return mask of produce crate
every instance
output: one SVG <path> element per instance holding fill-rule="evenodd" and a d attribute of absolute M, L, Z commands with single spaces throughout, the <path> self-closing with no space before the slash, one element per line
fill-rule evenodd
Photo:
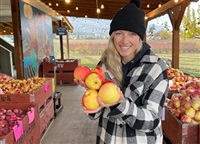
<path fill-rule="evenodd" d="M 47 130 L 51 123 L 53 122 L 54 118 L 54 106 L 53 99 L 52 99 L 48 101 L 47 102 L 47 103 L 45 107 L 43 108 L 39 114 L 40 124 L 40 137 L 42 138 L 44 134 Z"/>
<path fill-rule="evenodd" d="M 0 137 L 0 144 L 39 144 L 41 139 L 40 138 L 39 132 L 40 128 L 38 122 L 39 124 L 39 116 L 37 110 L 37 105 L 32 103 L 22 103 L 18 104 L 10 103 L 0 103 L 0 108 L 13 109 L 17 108 L 21 109 L 25 111 L 28 111 L 28 108 L 34 108 L 35 113 L 34 114 L 34 119 L 29 125 L 28 119 L 28 115 L 24 115 L 26 116 L 22 119 L 23 131 L 23 133 L 17 141 L 16 141 L 14 136 L 14 132 L 13 130 L 8 133 L 7 135 Z"/>
<path fill-rule="evenodd" d="M 80 60 L 78 59 L 67 59 L 63 60 L 57 59 L 56 64 L 57 68 L 56 69 L 56 83 L 62 85 L 60 84 L 69 83 L 74 83 L 74 70 L 79 64 L 80 66 Z M 51 63 L 44 61 L 43 64 L 43 77 L 50 78 L 54 78 L 54 65 Z"/>
<path fill-rule="evenodd" d="M 80 60 L 78 59 L 66 59 L 62 60 L 60 59 L 56 59 L 56 64 L 57 68 L 56 69 L 56 73 L 62 73 L 69 72 L 73 72 L 75 68 L 79 65 L 80 65 Z M 43 61 L 42 66 L 43 64 L 43 74 L 50 73 L 54 73 L 54 67 L 53 63 L 50 63 L 46 61 Z"/>
<path fill-rule="evenodd" d="M 77 59 L 72 59 L 60 60 L 58 59 L 56 63 L 57 65 L 57 70 L 61 73 L 69 72 L 73 72 L 75 68 L 79 65 L 80 65 L 80 61 Z"/>
<path fill-rule="evenodd" d="M 183 123 L 177 118 L 166 108 L 165 111 L 165 120 L 162 121 L 162 126 L 164 135 L 170 140 L 172 144 L 199 144 L 199 125 L 189 124 Z"/>
<path fill-rule="evenodd" d="M 7 103 L 5 102 L 11 103 L 9 102 L 16 103 L 27 103 L 32 102 L 30 103 L 35 103 L 37 104 L 39 108 L 43 106 L 46 102 L 46 101 L 50 96 L 51 98 L 53 93 L 52 90 L 52 79 L 48 78 L 44 85 L 42 86 L 33 93 L 29 94 L 0 94 L 0 102 L 2 102 Z"/>

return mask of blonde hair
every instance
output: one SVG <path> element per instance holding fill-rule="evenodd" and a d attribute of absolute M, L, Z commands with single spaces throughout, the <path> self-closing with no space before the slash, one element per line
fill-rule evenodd
<path fill-rule="evenodd" d="M 110 37 L 109 39 L 107 48 L 106 48 L 101 57 L 101 61 L 106 67 L 109 71 L 114 77 L 117 83 L 121 88 L 122 84 L 123 74 L 122 68 L 121 57 L 117 50 L 116 49 L 113 41 L 115 32 L 113 32 Z M 141 50 L 142 46 L 142 41 L 140 38 L 140 41 L 138 45 L 139 48 L 137 49 L 136 54 Z"/>

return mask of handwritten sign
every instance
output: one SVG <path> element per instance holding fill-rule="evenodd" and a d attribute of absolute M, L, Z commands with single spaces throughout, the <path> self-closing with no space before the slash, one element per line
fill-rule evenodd
<path fill-rule="evenodd" d="M 30 110 L 30 111 L 27 112 L 28 117 L 29 121 L 29 124 L 32 123 L 35 118 L 35 115 L 33 114 L 35 114 L 33 106 Z"/>
<path fill-rule="evenodd" d="M 20 138 L 23 133 L 23 126 L 22 121 L 19 121 L 18 124 L 13 127 L 14 135 L 16 141 Z"/>
<path fill-rule="evenodd" d="M 50 86 L 49 82 L 46 82 L 45 85 L 44 90 L 45 88 L 45 92 L 48 92 L 50 90 Z"/>

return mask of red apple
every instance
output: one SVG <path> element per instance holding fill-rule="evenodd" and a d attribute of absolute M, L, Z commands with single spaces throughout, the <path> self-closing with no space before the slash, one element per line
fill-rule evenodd
<path fill-rule="evenodd" d="M 91 71 L 91 72 L 95 72 L 102 76 L 102 79 L 105 80 L 105 76 L 106 77 L 103 69 L 99 66 L 96 66 L 92 68 Z"/>
<path fill-rule="evenodd" d="M 196 89 L 193 87 L 188 87 L 187 90 L 186 90 L 188 95 L 190 95 L 194 93 Z"/>
<path fill-rule="evenodd" d="M 200 97 L 200 93 L 199 92 L 195 90 L 194 92 L 189 95 L 194 99 L 198 99 Z"/>
<path fill-rule="evenodd" d="M 106 83 L 115 83 L 111 80 L 104 80 L 102 85 Z"/>
<path fill-rule="evenodd" d="M 182 95 L 186 95 L 188 93 L 186 91 L 188 90 L 184 87 L 181 87 L 179 90 L 179 91 Z"/>
<path fill-rule="evenodd" d="M 191 123 L 191 119 L 192 120 L 189 116 L 185 115 L 184 114 L 181 118 L 181 121 L 184 123 Z"/>
<path fill-rule="evenodd" d="M 86 66 L 80 66 L 82 65 L 78 66 L 77 66 L 74 71 L 74 77 L 76 80 L 80 79 L 84 81 L 89 74 L 91 73 L 90 68 Z"/>
<path fill-rule="evenodd" d="M 113 104 L 117 102 L 118 102 L 119 99 L 121 94 L 120 91 L 120 90 L 117 86 L 116 84 L 112 83 L 107 83 L 103 85 L 102 85 L 100 89 L 99 90 L 99 96 L 104 103 L 107 104 Z"/>
<path fill-rule="evenodd" d="M 195 81 L 188 81 L 185 86 L 186 88 L 193 87 L 195 90 L 197 87 L 197 85 Z"/>
<path fill-rule="evenodd" d="M 98 99 L 97 101 L 98 92 L 95 90 L 87 90 L 84 94 L 82 98 L 82 103 L 85 108 L 89 110 L 94 110 L 98 108 L 99 106 Z"/>
<path fill-rule="evenodd" d="M 103 81 L 102 76 L 97 73 L 94 72 L 90 74 L 86 77 L 85 82 L 87 88 L 95 90 L 99 90 L 99 89 L 102 85 Z"/>

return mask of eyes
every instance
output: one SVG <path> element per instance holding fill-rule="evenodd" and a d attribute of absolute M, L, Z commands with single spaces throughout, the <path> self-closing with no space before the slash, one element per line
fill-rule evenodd
<path fill-rule="evenodd" d="M 136 36 L 137 34 L 133 32 L 126 32 L 120 31 L 116 31 L 115 34 L 116 35 L 118 36 L 128 34 L 126 35 L 132 36 Z"/>

